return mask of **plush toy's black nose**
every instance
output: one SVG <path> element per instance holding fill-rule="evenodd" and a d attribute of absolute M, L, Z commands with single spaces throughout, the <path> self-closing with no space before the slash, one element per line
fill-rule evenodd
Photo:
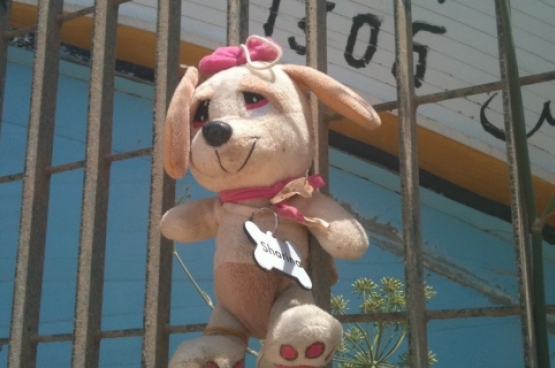
<path fill-rule="evenodd" d="M 204 137 L 206 141 L 210 146 L 217 147 L 221 146 L 229 140 L 232 134 L 232 129 L 230 125 L 224 122 L 215 120 L 207 123 L 203 126 L 202 131 Z"/>

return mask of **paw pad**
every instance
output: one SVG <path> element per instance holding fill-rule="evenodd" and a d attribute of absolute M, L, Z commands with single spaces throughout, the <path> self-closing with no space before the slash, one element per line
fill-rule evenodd
<path fill-rule="evenodd" d="M 310 359 L 314 359 L 320 357 L 323 353 L 325 350 L 325 344 L 321 342 L 315 342 L 307 348 L 305 352 L 305 356 Z"/>
<path fill-rule="evenodd" d="M 212 361 L 208 361 L 204 366 L 204 368 L 219 368 L 219 367 L 216 363 Z"/>
<path fill-rule="evenodd" d="M 244 368 L 245 366 L 245 361 L 246 360 L 242 359 L 236 363 L 233 367 L 234 368 Z"/>
<path fill-rule="evenodd" d="M 283 359 L 290 361 L 294 360 L 298 357 L 298 353 L 296 349 L 293 346 L 289 345 L 282 345 L 280 349 L 280 354 Z"/>

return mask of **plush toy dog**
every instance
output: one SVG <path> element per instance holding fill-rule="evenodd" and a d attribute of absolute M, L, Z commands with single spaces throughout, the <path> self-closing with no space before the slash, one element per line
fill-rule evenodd
<path fill-rule="evenodd" d="M 202 337 L 184 342 L 171 359 L 170 367 L 202 368 L 240 368 L 244 366 L 244 355 L 249 336 L 265 340 L 256 364 L 261 368 L 304 367 L 320 367 L 331 361 L 334 349 L 341 343 L 342 327 L 331 315 L 314 305 L 310 281 L 304 270 L 308 254 L 308 230 L 332 257 L 343 259 L 359 258 L 369 246 L 363 227 L 335 201 L 314 190 L 324 184 L 319 176 L 307 177 L 314 155 L 313 125 L 306 94 L 311 89 L 323 102 L 346 117 L 367 128 L 376 128 L 380 123 L 379 117 L 371 106 L 351 90 L 316 69 L 298 65 L 277 65 L 282 50 L 271 41 L 253 36 L 241 47 L 222 47 L 200 61 L 200 72 L 214 75 L 198 86 L 198 70 L 192 67 L 188 68 L 171 101 L 166 122 L 164 154 L 166 172 L 174 178 L 182 177 L 189 166 L 199 185 L 218 193 L 217 197 L 188 202 L 169 210 L 162 219 L 161 232 L 165 237 L 181 242 L 193 242 L 215 237 L 214 286 L 218 302 Z"/>

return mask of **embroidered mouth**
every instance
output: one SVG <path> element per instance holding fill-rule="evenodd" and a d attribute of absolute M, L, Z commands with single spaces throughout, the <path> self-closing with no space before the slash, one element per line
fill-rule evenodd
<path fill-rule="evenodd" d="M 236 172 L 240 172 L 246 165 L 251 157 L 254 150 L 258 141 L 259 137 L 253 137 L 254 141 L 247 156 L 241 166 Z M 221 160 L 220 154 L 219 153 L 217 149 L 215 149 L 215 151 L 218 161 L 218 163 L 220 167 L 224 172 L 229 173 L 230 173 L 224 166 Z"/>

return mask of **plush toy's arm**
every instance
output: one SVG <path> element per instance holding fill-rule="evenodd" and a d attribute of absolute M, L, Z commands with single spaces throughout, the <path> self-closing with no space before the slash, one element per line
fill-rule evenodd
<path fill-rule="evenodd" d="M 318 192 L 314 192 L 312 198 L 305 199 L 298 196 L 290 199 L 290 204 L 298 208 L 302 212 L 305 217 L 317 217 L 322 219 L 331 224 L 327 230 L 316 226 L 307 226 L 307 228 L 317 239 L 321 245 L 331 256 L 341 259 L 355 259 L 361 257 L 368 247 L 369 243 L 366 232 L 360 223 L 355 219 L 340 205 L 334 200 Z"/>
<path fill-rule="evenodd" d="M 210 238 L 216 235 L 219 220 L 219 216 L 222 206 L 219 198 L 207 198 L 182 204 L 167 211 L 162 218 L 160 226 L 161 233 L 167 238 L 181 242 L 193 242 Z"/>

